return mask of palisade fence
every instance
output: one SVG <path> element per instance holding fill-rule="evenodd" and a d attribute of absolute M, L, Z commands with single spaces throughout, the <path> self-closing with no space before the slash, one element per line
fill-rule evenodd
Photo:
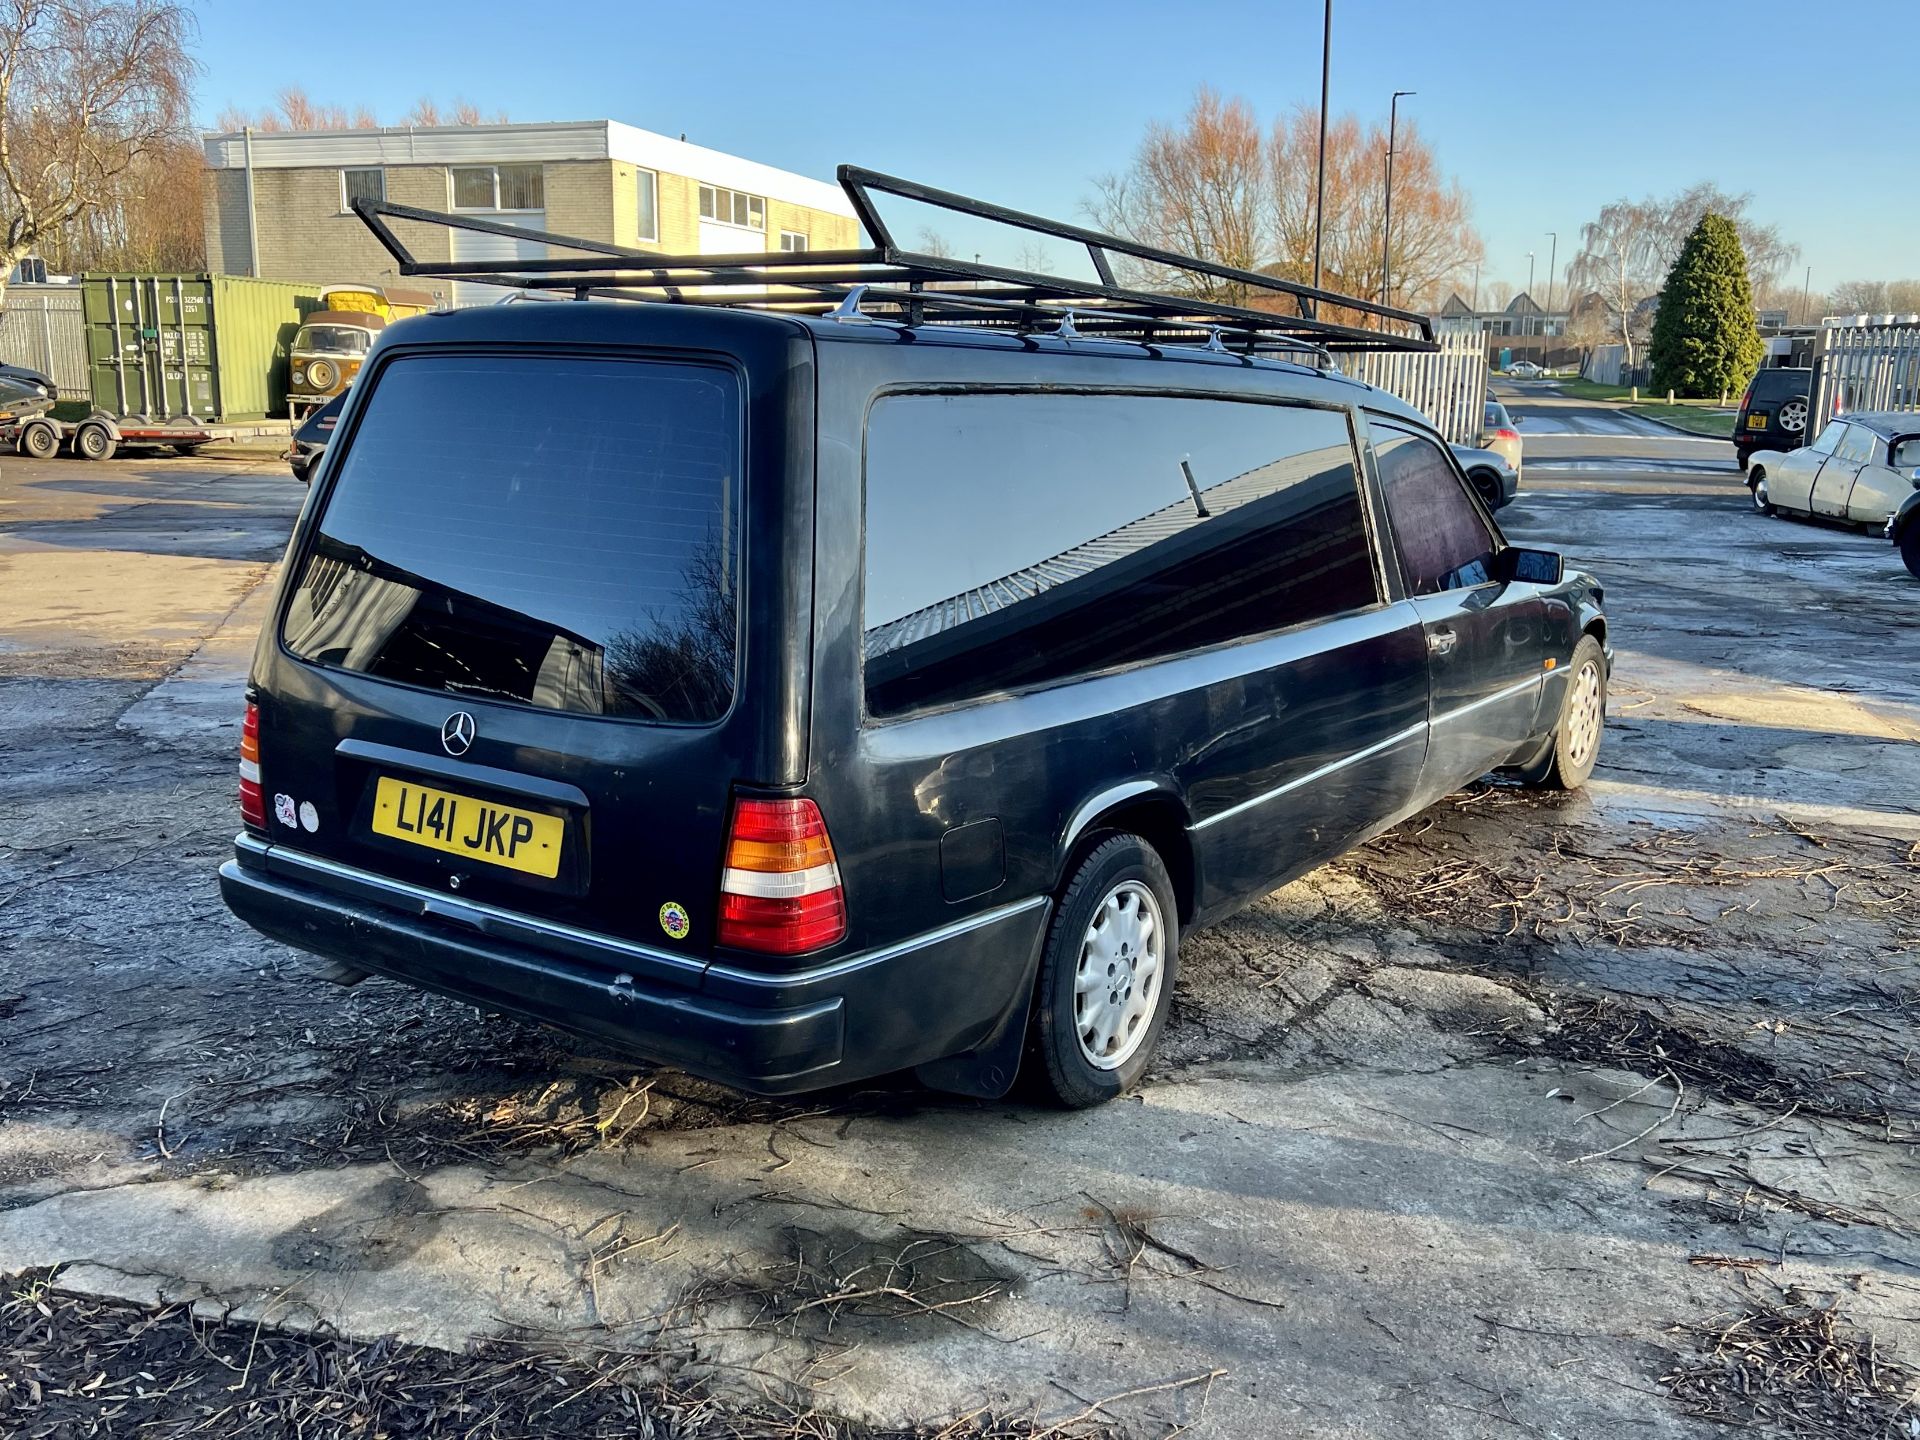
<path fill-rule="evenodd" d="M 1817 337 L 1811 376 L 1810 415 L 1820 421 L 1844 411 L 1920 411 L 1920 320 L 1913 316 L 1869 318 L 1864 316 L 1852 321 L 1824 323 Z"/>
<path fill-rule="evenodd" d="M 87 360 L 80 285 L 12 284 L 7 287 L 0 315 L 0 362 L 36 370 L 53 379 L 60 399 L 87 399 L 91 393 Z"/>
<path fill-rule="evenodd" d="M 1394 394 L 1420 410 L 1451 443 L 1477 445 L 1483 430 L 1483 410 L 1487 392 L 1488 372 L 1484 337 L 1474 328 L 1437 324 L 1435 337 L 1440 348 L 1433 352 L 1365 352 L 1341 355 L 1337 361 L 1344 372 Z"/>

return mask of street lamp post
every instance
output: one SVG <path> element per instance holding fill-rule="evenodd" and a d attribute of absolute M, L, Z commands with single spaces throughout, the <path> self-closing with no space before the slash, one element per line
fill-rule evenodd
<path fill-rule="evenodd" d="M 1531 291 L 1534 280 L 1534 252 L 1527 252 L 1527 258 L 1529 262 L 1529 278 L 1526 292 L 1526 296 L 1532 309 L 1537 309 L 1537 305 L 1532 296 Z M 1529 313 L 1524 322 L 1526 328 L 1524 333 L 1530 336 L 1533 331 L 1533 317 Z"/>
<path fill-rule="evenodd" d="M 1330 63 L 1330 41 L 1333 0 L 1325 0 L 1323 28 L 1323 53 L 1320 116 L 1318 143 L 1318 166 L 1314 229 L 1313 286 L 1317 291 L 1322 285 L 1322 250 Z M 1318 314 L 1318 299 L 1313 302 L 1316 318 Z"/>
<path fill-rule="evenodd" d="M 1803 289 L 1803 300 L 1801 318 L 1801 322 L 1803 326 L 1810 323 L 1810 292 L 1811 268 L 1810 264 L 1807 268 Z"/>
<path fill-rule="evenodd" d="M 1390 104 L 1390 120 L 1389 143 L 1386 159 L 1385 200 L 1383 223 L 1383 267 L 1381 297 L 1382 305 L 1390 304 L 1390 257 L 1393 165 L 1397 126 L 1397 103 L 1399 98 L 1417 94 L 1410 91 L 1394 91 Z"/>
<path fill-rule="evenodd" d="M 1555 268 L 1557 260 L 1557 232 L 1547 232 L 1551 240 L 1549 270 L 1549 287 L 1542 332 L 1549 333 L 1555 285 Z"/>
<path fill-rule="evenodd" d="M 1477 322 L 1478 316 L 1478 289 L 1482 262 L 1476 261 L 1473 270 L 1474 276 L 1472 298 L 1470 306 Z"/>

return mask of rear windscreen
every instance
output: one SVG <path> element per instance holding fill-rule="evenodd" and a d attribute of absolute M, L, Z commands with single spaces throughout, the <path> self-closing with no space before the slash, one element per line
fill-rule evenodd
<path fill-rule="evenodd" d="M 1794 395 L 1804 395 L 1808 388 L 1808 375 L 1805 370 L 1760 370 L 1753 381 L 1753 400 L 1778 400 Z"/>
<path fill-rule="evenodd" d="M 718 368 L 604 359 L 452 355 L 401 357 L 378 373 L 326 500 L 282 625 L 286 648 L 303 660 L 457 695 L 512 701 L 559 710 L 676 722 L 710 722 L 729 709 L 735 684 L 740 399 L 734 375 Z"/>

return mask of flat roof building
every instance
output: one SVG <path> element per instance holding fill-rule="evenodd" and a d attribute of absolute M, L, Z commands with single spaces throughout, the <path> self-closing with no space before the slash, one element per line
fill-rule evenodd
<path fill-rule="evenodd" d="M 610 120 L 580 122 L 433 126 L 211 135 L 204 140 L 210 175 L 205 221 L 208 267 L 215 272 L 312 281 L 399 281 L 395 263 L 350 208 L 353 198 L 367 196 L 434 210 L 474 213 L 509 224 L 662 253 L 710 254 L 856 247 L 861 237 L 852 207 L 838 186 Z M 511 238 L 394 222 L 418 257 L 430 260 L 533 258 L 545 250 Z M 457 305 L 497 298 L 497 289 L 420 279 L 409 282 Z"/>

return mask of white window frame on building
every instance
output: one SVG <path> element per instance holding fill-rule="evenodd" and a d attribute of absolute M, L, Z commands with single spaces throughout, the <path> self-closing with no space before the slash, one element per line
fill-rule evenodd
<path fill-rule="evenodd" d="M 781 251 L 791 253 L 810 251 L 810 240 L 808 234 L 789 230 L 781 230 L 779 238 L 779 247 Z"/>
<path fill-rule="evenodd" d="M 660 237 L 658 207 L 659 193 L 657 173 L 653 170 L 635 167 L 637 239 L 648 242 L 658 242 Z"/>
<path fill-rule="evenodd" d="M 540 161 L 493 164 L 454 165 L 447 168 L 450 209 L 458 211 L 492 211 L 506 213 L 538 213 L 544 211 L 544 166 Z M 538 184 L 539 192 L 535 204 L 508 206 L 501 205 L 502 190 L 501 171 L 528 171 Z M 491 204 L 462 203 L 459 198 L 459 176 L 464 173 L 491 172 Z"/>
<path fill-rule="evenodd" d="M 369 197 L 377 201 L 386 200 L 384 168 L 376 166 L 343 167 L 340 171 L 341 203 L 341 213 L 350 213 L 354 196 L 349 186 L 349 176 L 371 174 L 377 181 L 375 192 Z"/>
<path fill-rule="evenodd" d="M 762 233 L 766 231 L 766 201 L 764 197 L 703 183 L 699 187 L 698 201 L 700 218 L 711 223 L 725 224 Z"/>

